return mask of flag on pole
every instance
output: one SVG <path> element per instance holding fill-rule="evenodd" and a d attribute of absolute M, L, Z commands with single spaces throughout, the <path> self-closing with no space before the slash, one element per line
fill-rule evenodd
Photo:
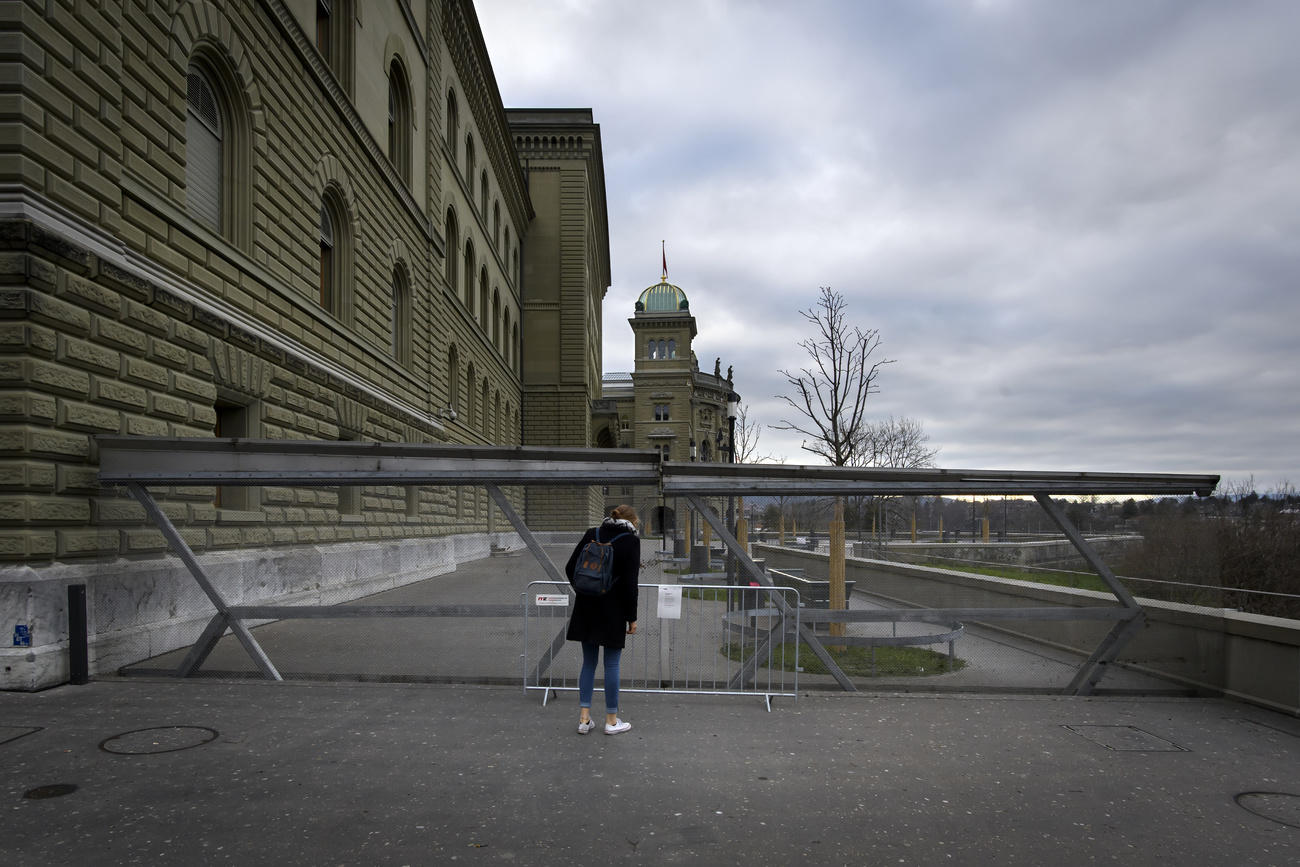
<path fill-rule="evenodd" d="M 665 242 L 661 239 L 662 267 L 662 279 L 666 281 L 667 268 L 666 263 L 666 249 Z"/>

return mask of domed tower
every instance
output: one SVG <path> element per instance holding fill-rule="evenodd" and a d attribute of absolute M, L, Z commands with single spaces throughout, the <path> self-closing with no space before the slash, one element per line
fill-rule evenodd
<path fill-rule="evenodd" d="M 692 362 L 691 340 L 697 335 L 696 321 L 690 311 L 687 296 L 679 286 L 662 281 L 645 289 L 636 303 L 634 316 L 629 320 L 636 339 L 635 369 L 639 373 L 658 372 L 668 370 L 690 370 Z"/>

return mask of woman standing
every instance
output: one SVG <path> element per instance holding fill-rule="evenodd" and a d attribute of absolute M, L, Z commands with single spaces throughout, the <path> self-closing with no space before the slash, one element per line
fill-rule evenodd
<path fill-rule="evenodd" d="M 620 666 L 621 656 L 627 636 L 637 632 L 638 577 L 640 562 L 640 541 L 636 534 L 638 519 L 636 511 L 630 505 L 620 505 L 597 527 L 588 529 L 566 564 L 566 574 L 572 584 L 576 564 L 584 547 L 592 540 L 613 544 L 612 564 L 613 586 L 602 596 L 577 594 L 566 636 L 567 640 L 582 642 L 583 663 L 579 679 L 580 717 L 578 734 L 588 734 L 596 724 L 590 714 L 594 690 L 595 672 L 600 648 L 604 647 L 605 734 L 612 735 L 628 731 L 632 725 L 618 718 Z"/>

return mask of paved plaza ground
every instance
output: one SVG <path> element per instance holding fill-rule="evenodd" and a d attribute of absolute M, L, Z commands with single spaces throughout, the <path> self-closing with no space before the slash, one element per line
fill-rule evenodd
<path fill-rule="evenodd" d="M 634 729 L 620 736 L 577 735 L 572 697 L 542 705 L 539 694 L 501 686 L 168 681 L 135 678 L 0 696 L 0 765 L 5 769 L 0 854 L 6 864 L 602 864 L 1179 864 L 1288 865 L 1300 862 L 1300 720 L 1239 703 L 1205 698 L 1097 698 L 813 694 L 776 702 L 771 712 L 755 697 L 632 695 L 623 704 Z"/>

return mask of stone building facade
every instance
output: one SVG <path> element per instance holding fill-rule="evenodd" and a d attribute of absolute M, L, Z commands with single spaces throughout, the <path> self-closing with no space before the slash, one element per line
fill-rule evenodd
<path fill-rule="evenodd" d="M 597 433 L 598 444 L 658 451 L 663 461 L 727 461 L 730 457 L 732 431 L 730 417 L 740 399 L 734 390 L 732 368 L 723 372 L 720 357 L 702 371 L 693 345 L 698 329 L 684 290 L 667 282 L 666 273 L 660 282 L 645 289 L 638 299 L 630 323 L 635 347 L 633 372 L 609 374 L 604 377 Z M 636 506 L 650 532 L 655 534 L 685 532 L 685 510 L 663 502 L 656 489 L 614 488 L 605 493 L 608 508 L 625 501 Z"/>
<path fill-rule="evenodd" d="M 579 245 L 552 231 L 549 211 L 536 222 L 530 184 L 470 0 L 231 0 L 107 0 L 97 2 L 8 3 L 0 185 L 0 613 L 32 646 L 0 647 L 0 688 L 40 688 L 66 678 L 64 586 L 89 584 L 93 666 L 106 670 L 135 654 L 168 650 L 211 609 L 175 612 L 191 580 L 163 555 L 166 543 L 131 500 L 106 495 L 96 484 L 95 433 L 519 445 L 526 431 L 590 427 L 591 401 L 557 404 L 542 427 L 530 423 L 524 356 L 557 355 L 563 369 L 588 370 L 593 343 L 599 370 L 599 300 L 610 281 L 598 134 L 585 156 L 587 209 L 596 215 Z M 227 563 L 228 592 L 238 599 L 245 563 L 274 577 L 264 596 L 288 599 L 330 580 L 345 598 L 450 569 L 494 539 L 493 511 L 478 488 L 216 488 L 194 485 L 156 493 L 191 547 Z M 526 333 L 526 261 L 586 275 L 583 335 L 539 350 L 547 332 Z M 585 113 L 585 141 L 597 131 Z"/>
<path fill-rule="evenodd" d="M 593 405 L 601 395 L 603 299 L 611 281 L 600 130 L 588 109 L 509 109 L 507 114 L 534 211 L 524 255 L 523 280 L 529 291 L 523 301 L 524 363 L 522 368 L 523 444 L 586 447 L 598 445 L 593 428 Z M 591 525 L 600 519 L 604 504 L 598 489 L 575 488 L 533 492 L 538 501 L 528 503 L 533 526 L 544 529 L 564 529 L 577 519 Z"/>

